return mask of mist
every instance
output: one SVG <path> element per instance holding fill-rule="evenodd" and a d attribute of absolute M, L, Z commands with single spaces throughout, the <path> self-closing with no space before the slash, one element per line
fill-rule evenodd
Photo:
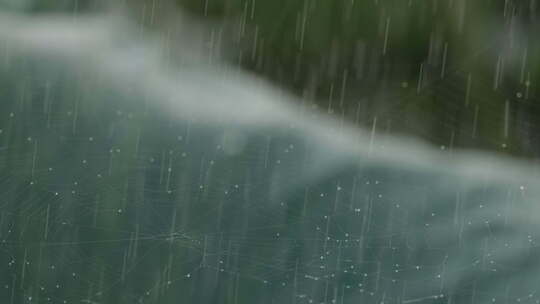
<path fill-rule="evenodd" d="M 157 33 L 143 30 L 123 14 L 67 16 L 61 14 L 32 16 L 14 13 L 0 14 L 0 168 L 1 218 L 0 222 L 2 298 L 5 303 L 457 303 L 538 302 L 540 266 L 537 260 L 539 182 L 535 163 L 483 152 L 441 148 L 414 138 L 393 136 L 378 131 L 376 119 L 370 129 L 363 129 L 305 105 L 292 93 L 210 55 L 195 35 L 175 35 L 169 42 Z M 187 32 L 196 32 L 203 25 L 186 22 Z"/>

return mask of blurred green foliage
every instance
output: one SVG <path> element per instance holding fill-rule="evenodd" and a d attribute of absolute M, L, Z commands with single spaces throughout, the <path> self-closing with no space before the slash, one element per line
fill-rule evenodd
<path fill-rule="evenodd" d="M 540 147 L 535 135 L 538 128 L 535 117 L 540 111 L 535 102 L 535 82 L 539 69 L 538 46 L 534 34 L 538 27 L 536 1 L 452 0 L 422 1 L 292 0 L 280 1 L 240 0 L 178 0 L 179 5 L 198 16 L 205 16 L 210 19 L 236 20 L 238 56 L 236 63 L 256 72 L 310 100 L 315 99 L 320 108 L 370 127 L 377 116 L 387 131 L 417 135 L 441 145 L 492 149 L 522 155 L 536 156 Z"/>

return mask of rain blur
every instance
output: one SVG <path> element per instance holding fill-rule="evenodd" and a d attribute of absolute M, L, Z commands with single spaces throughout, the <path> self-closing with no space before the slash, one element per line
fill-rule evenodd
<path fill-rule="evenodd" d="M 540 303 L 540 128 L 537 86 L 540 67 L 538 0 L 117 0 L 0 0 L 0 303 L 160 304 L 165 303 L 236 304 L 459 303 Z"/>

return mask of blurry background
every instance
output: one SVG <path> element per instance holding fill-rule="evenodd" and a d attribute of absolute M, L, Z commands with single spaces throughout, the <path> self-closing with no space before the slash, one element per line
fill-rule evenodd
<path fill-rule="evenodd" d="M 393 171 L 394 162 L 387 170 L 369 162 L 359 170 L 338 152 L 333 159 L 332 147 L 319 147 L 311 160 L 312 146 L 286 132 L 256 134 L 245 150 L 241 135 L 202 128 L 167 112 L 147 108 L 147 99 L 160 97 L 135 93 L 127 80 L 118 84 L 67 61 L 18 53 L 0 39 L 0 253 L 1 303 L 178 303 L 179 299 L 195 303 L 252 303 L 261 298 L 277 303 L 317 301 L 348 297 L 348 303 L 380 303 L 393 297 L 395 303 L 416 302 L 418 290 L 435 303 L 453 302 L 441 296 L 444 284 L 432 279 L 447 267 L 448 251 L 437 249 L 440 242 L 456 251 L 457 264 L 448 264 L 455 273 L 442 279 L 457 304 L 472 295 L 471 303 L 493 303 L 493 298 L 537 301 L 537 229 L 535 180 L 508 185 L 486 184 L 483 179 L 450 174 L 453 163 L 429 163 L 429 170 L 414 168 Z M 0 0 L 0 9 L 39 15 L 56 11 L 73 16 L 74 21 L 84 14 L 111 9 L 128 10 L 142 38 L 154 36 L 165 60 L 221 62 L 257 75 L 299 97 L 295 99 L 309 115 L 330 115 L 378 134 L 406 134 L 431 142 L 446 152 L 458 147 L 488 150 L 531 159 L 540 157 L 537 80 L 539 68 L 537 1 L 441 0 L 115 0 Z M 484 262 L 480 271 L 473 267 L 491 253 L 505 255 L 508 240 L 519 265 L 513 282 L 505 271 L 495 272 Z M 304 163 L 321 166 L 323 174 L 307 181 L 300 179 Z M 212 92 L 213 79 L 187 82 L 186 88 Z M 486 228 L 486 219 L 500 224 L 502 214 L 509 230 Z M 137 50 L 119 57 L 129 63 L 138 64 Z M 461 232 L 466 222 L 471 226 L 469 236 L 461 249 Z M 202 50 L 196 59 L 183 53 L 188 40 L 190 49 Z M 456 166 L 466 175 L 477 161 Z M 494 176 L 513 178 L 509 171 L 494 170 Z M 438 230 L 423 229 L 433 222 L 444 225 Z M 87 50 L 80 44 L 74 48 L 82 58 Z M 387 154 L 414 154 L 388 148 Z M 334 276 L 342 268 L 358 270 Z M 450 242 L 436 233 L 448 231 Z M 487 285 L 476 287 L 476 275 Z M 497 162 L 487 160 L 485 167 L 496 167 Z M 292 180 L 299 183 L 293 191 L 288 187 Z M 521 211 L 530 217 L 518 217 L 514 211 Z M 119 42 L 118 49 L 133 50 Z M 106 49 L 100 44 L 89 52 Z"/>
<path fill-rule="evenodd" d="M 536 84 L 540 65 L 538 47 L 538 1 L 486 0 L 473 1 L 459 0 L 370 0 L 366 1 L 352 0 L 140 0 L 118 1 L 113 4 L 98 0 L 30 1 L 3 0 L 4 6 L 34 12 L 64 11 L 75 14 L 104 9 L 105 5 L 130 9 L 134 19 L 145 28 L 157 32 L 165 42 L 180 31 L 189 33 L 190 29 L 181 28 L 177 21 L 180 10 L 209 24 L 204 31 L 196 33 L 197 39 L 207 50 L 208 61 L 227 60 L 233 64 L 253 72 L 302 97 L 308 109 L 326 112 L 377 132 L 412 134 L 434 143 L 444 149 L 456 147 L 488 149 L 520 156 L 535 157 L 540 156 L 540 141 Z"/>

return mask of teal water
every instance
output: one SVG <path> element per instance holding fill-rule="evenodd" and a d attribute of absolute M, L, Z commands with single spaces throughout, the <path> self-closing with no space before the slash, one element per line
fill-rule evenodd
<path fill-rule="evenodd" d="M 158 37 L 147 36 L 116 17 L 69 17 L 0 15 L 0 264 L 0 303 L 537 303 L 540 278 L 538 254 L 540 182 L 532 164 L 481 153 L 436 148 L 412 139 L 383 136 L 375 124 L 371 130 L 359 130 L 305 107 L 291 105 L 292 96 L 230 66 L 205 63 L 205 52 L 189 39 L 181 37 L 172 56 Z"/>

